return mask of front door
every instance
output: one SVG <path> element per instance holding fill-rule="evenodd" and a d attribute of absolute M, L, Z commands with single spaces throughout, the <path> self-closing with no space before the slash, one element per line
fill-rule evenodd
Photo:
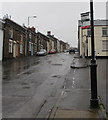
<path fill-rule="evenodd" d="M 19 44 L 17 42 L 16 47 L 16 57 L 19 57 Z"/>
<path fill-rule="evenodd" d="M 14 43 L 13 46 L 13 57 L 16 58 L 16 43 Z"/>
<path fill-rule="evenodd" d="M 31 56 L 33 56 L 33 44 L 31 44 Z"/>

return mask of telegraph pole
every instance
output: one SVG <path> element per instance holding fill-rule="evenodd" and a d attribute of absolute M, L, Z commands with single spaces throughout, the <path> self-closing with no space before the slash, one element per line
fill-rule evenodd
<path fill-rule="evenodd" d="M 91 92 L 90 107 L 93 108 L 97 108 L 99 103 L 98 104 L 97 90 L 97 67 L 95 53 L 94 37 L 94 26 L 93 11 L 93 0 L 90 0 L 90 6 L 91 20 L 91 62 L 90 66 L 91 78 Z"/>

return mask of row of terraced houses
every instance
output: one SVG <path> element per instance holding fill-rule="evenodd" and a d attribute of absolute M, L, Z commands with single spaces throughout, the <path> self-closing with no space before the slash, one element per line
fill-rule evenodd
<path fill-rule="evenodd" d="M 62 52 L 69 49 L 69 44 L 66 42 L 62 42 L 64 41 L 57 39 L 53 34 L 52 36 L 51 31 L 47 31 L 47 35 L 44 35 L 44 34 L 40 32 L 36 32 L 36 29 L 33 27 L 29 28 L 23 25 L 23 26 L 20 25 L 12 20 L 8 18 L 5 18 L 0 20 L 0 53 L 0 60 L 12 59 L 13 58 L 18 58 L 22 56 L 32 56 L 36 55 L 37 52 L 41 50 L 39 49 L 46 49 L 46 50 L 48 54 L 51 49 L 55 49 L 57 53 Z"/>

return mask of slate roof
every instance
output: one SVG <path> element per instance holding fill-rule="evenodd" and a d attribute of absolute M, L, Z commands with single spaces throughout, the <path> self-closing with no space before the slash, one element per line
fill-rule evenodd
<path fill-rule="evenodd" d="M 94 21 L 94 26 L 108 26 L 108 19 L 104 20 L 99 19 L 95 20 Z M 78 26 L 82 26 L 86 26 L 90 25 L 90 21 L 83 22 L 83 25 L 82 25 L 81 20 L 78 20 Z"/>

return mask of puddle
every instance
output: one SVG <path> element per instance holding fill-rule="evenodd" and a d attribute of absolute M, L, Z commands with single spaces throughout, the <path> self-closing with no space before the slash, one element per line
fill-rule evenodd
<path fill-rule="evenodd" d="M 54 83 L 51 83 L 52 86 Z"/>
<path fill-rule="evenodd" d="M 23 83 L 20 85 L 28 85 L 28 83 Z"/>
<path fill-rule="evenodd" d="M 61 78 L 61 76 L 59 75 L 53 75 L 50 77 L 54 77 Z"/>
<path fill-rule="evenodd" d="M 51 64 L 57 66 L 62 66 L 62 64 Z"/>
<path fill-rule="evenodd" d="M 26 86 L 22 88 L 26 89 L 29 89 L 31 87 L 28 86 Z"/>
<path fill-rule="evenodd" d="M 28 75 L 33 73 L 33 71 L 26 71 L 28 72 L 23 72 L 23 74 L 27 74 Z"/>
<path fill-rule="evenodd" d="M 40 60 L 39 60 L 35 62 L 34 61 L 33 65 L 36 65 L 40 63 Z"/>
<path fill-rule="evenodd" d="M 48 61 L 49 65 L 51 62 L 52 61 Z"/>

